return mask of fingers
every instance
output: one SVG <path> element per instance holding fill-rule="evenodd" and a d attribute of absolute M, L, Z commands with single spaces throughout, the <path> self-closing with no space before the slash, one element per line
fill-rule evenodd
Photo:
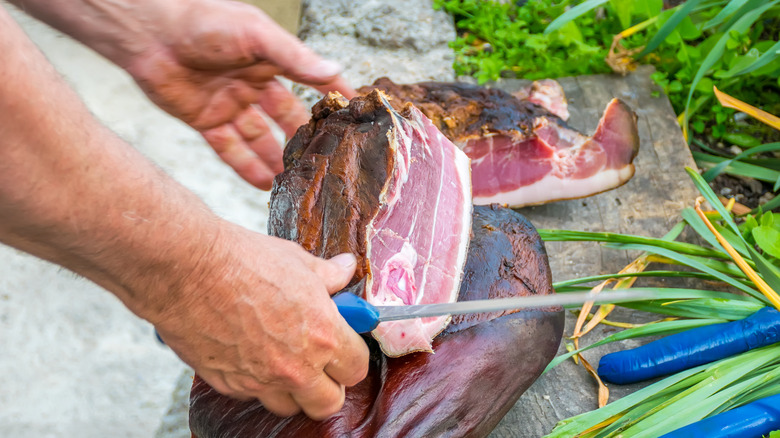
<path fill-rule="evenodd" d="M 320 92 L 327 95 L 328 92 L 338 91 L 341 94 L 348 99 L 351 99 L 357 96 L 357 92 L 351 87 L 349 85 L 343 77 L 339 76 L 332 81 L 322 85 L 312 86 Z"/>
<path fill-rule="evenodd" d="M 338 412 L 344 404 L 345 396 L 345 387 L 337 383 L 322 372 L 310 384 L 307 388 L 292 393 L 292 397 L 296 403 L 300 406 L 306 415 L 315 420 L 323 420 Z"/>
<path fill-rule="evenodd" d="M 276 173 L 273 169 L 278 169 L 281 164 L 281 154 L 278 158 L 278 164 L 273 164 L 274 168 L 269 167 L 248 144 L 235 127 L 231 124 L 225 124 L 212 129 L 202 131 L 202 135 L 224 162 L 234 169 L 236 173 L 249 183 L 263 190 L 270 190 Z"/>
<path fill-rule="evenodd" d="M 265 408 L 271 412 L 279 416 L 286 417 L 298 414 L 302 409 L 289 393 L 278 391 L 273 391 L 258 398 Z"/>
<path fill-rule="evenodd" d="M 311 263 L 310 267 L 318 276 L 322 280 L 325 287 L 331 295 L 346 287 L 354 274 L 356 267 L 356 259 L 354 255 L 348 253 L 344 253 L 336 256 L 328 260 L 325 260 L 315 257 L 310 258 Z"/>
<path fill-rule="evenodd" d="M 258 103 L 266 114 L 278 124 L 288 137 L 292 137 L 300 126 L 307 123 L 310 118 L 310 113 L 296 97 L 279 82 L 274 79 L 266 83 L 259 99 Z"/>

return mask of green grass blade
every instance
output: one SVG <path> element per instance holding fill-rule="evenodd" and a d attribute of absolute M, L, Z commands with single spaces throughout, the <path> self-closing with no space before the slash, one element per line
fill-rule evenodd
<path fill-rule="evenodd" d="M 571 21 L 603 4 L 607 3 L 608 0 L 587 0 L 571 8 L 552 21 L 544 30 L 544 34 L 548 34 L 559 29 Z"/>
<path fill-rule="evenodd" d="M 712 280 L 715 278 L 709 274 L 698 272 L 663 270 L 652 270 L 640 272 L 619 274 L 606 274 L 582 277 L 553 283 L 553 287 L 556 291 L 560 288 L 564 288 L 585 283 L 598 282 L 610 279 L 616 279 L 634 277 L 651 277 L 674 278 L 696 278 L 706 280 Z M 592 287 L 588 286 L 584 289 L 589 289 Z"/>
<path fill-rule="evenodd" d="M 729 29 L 740 19 L 748 12 L 755 9 L 760 6 L 766 3 L 766 0 L 748 0 L 745 4 L 740 7 L 738 11 L 729 18 L 718 30 L 719 32 L 722 31 L 729 32 L 725 29 Z"/>
<path fill-rule="evenodd" d="M 694 170 L 688 167 L 685 168 L 685 169 L 704 198 L 709 202 L 712 207 L 716 209 L 723 219 L 730 227 L 735 234 L 741 237 L 740 232 L 729 212 L 725 208 L 704 179 Z M 776 3 L 776 0 L 771 3 Z"/>
<path fill-rule="evenodd" d="M 751 211 L 751 214 L 757 214 L 761 211 L 770 211 L 780 206 L 780 196 L 776 196 L 776 197 Z"/>
<path fill-rule="evenodd" d="M 707 273 L 732 286 L 758 299 L 762 302 L 768 302 L 767 298 L 763 296 L 760 292 L 711 267 L 699 260 L 662 248 L 645 245 L 633 244 L 622 244 L 618 246 L 623 249 L 644 251 L 660 255 Z"/>
<path fill-rule="evenodd" d="M 698 215 L 693 208 L 687 207 L 681 211 L 682 218 L 693 228 L 696 233 L 716 249 L 724 254 L 727 254 L 718 241 L 714 234 L 709 229 L 704 222 Z"/>
<path fill-rule="evenodd" d="M 772 349 L 766 348 L 753 350 L 731 358 L 738 360 L 723 361 L 716 363 L 717 372 L 712 372 L 710 378 L 704 380 L 678 396 L 671 399 L 666 406 L 624 431 L 622 437 L 650 438 L 659 436 L 677 429 L 700 419 L 714 410 L 729 398 L 754 384 L 754 379 L 735 384 L 720 395 L 708 401 L 710 397 L 741 379 L 744 375 L 780 357 L 780 349 Z"/>
<path fill-rule="evenodd" d="M 747 66 L 737 71 L 733 71 L 729 70 L 724 77 L 726 78 L 738 76 L 749 73 L 773 62 L 780 57 L 780 40 L 773 45 L 773 46 L 768 49 L 757 59 Z"/>
<path fill-rule="evenodd" d="M 580 432 L 588 429 L 624 411 L 633 407 L 642 402 L 647 398 L 669 387 L 692 377 L 706 369 L 706 365 L 703 365 L 681 372 L 650 385 L 625 397 L 615 401 L 600 409 L 582 414 L 571 418 L 566 422 L 561 423 L 545 438 L 570 438 Z"/>
<path fill-rule="evenodd" d="M 775 5 L 778 0 L 774 0 L 763 5 L 755 8 L 745 13 L 740 17 L 724 31 L 723 35 L 716 43 L 702 62 L 691 83 L 685 106 L 683 126 L 687 126 L 688 122 L 688 110 L 695 88 L 710 68 L 712 68 L 716 62 L 722 58 L 729 35 L 730 31 L 734 30 L 740 33 L 744 33 L 765 11 Z M 690 0 L 683 5 L 687 5 Z M 741 10 L 748 5 L 744 5 Z"/>
<path fill-rule="evenodd" d="M 750 156 L 751 155 L 764 152 L 780 151 L 780 142 L 775 143 L 770 143 L 757 146 L 748 149 L 730 159 L 722 161 L 702 174 L 702 176 L 706 181 L 710 182 L 728 166 L 733 162 Z M 778 50 L 780 50 L 780 43 L 778 43 Z"/>
<path fill-rule="evenodd" d="M 688 16 L 691 12 L 702 0 L 688 0 L 680 6 L 668 20 L 664 24 L 648 43 L 642 51 L 637 55 L 636 59 L 639 59 L 656 49 L 677 27 L 684 18 Z"/>
<path fill-rule="evenodd" d="M 733 161 L 722 171 L 737 176 L 747 177 L 771 183 L 774 183 L 780 175 L 780 171 L 739 161 Z M 709 165 L 716 163 L 720 163 L 729 159 L 724 158 L 698 152 L 691 152 L 699 167 L 709 167 Z"/>
<path fill-rule="evenodd" d="M 707 30 L 713 27 L 717 26 L 725 21 L 728 16 L 732 14 L 745 4 L 749 0 L 732 0 L 724 7 L 720 11 L 717 15 L 710 20 L 704 25 L 703 30 Z"/>
<path fill-rule="evenodd" d="M 623 330 L 602 339 L 590 345 L 581 348 L 561 355 L 552 360 L 545 369 L 543 373 L 545 373 L 572 356 L 596 347 L 602 345 L 617 341 L 642 337 L 675 334 L 690 329 L 729 321 L 721 318 L 712 318 L 710 319 L 696 319 L 686 320 L 664 321 Z"/>
<path fill-rule="evenodd" d="M 764 257 L 753 248 L 748 246 L 749 251 L 758 271 L 765 282 L 776 292 L 780 293 L 780 269 L 773 265 Z"/>
<path fill-rule="evenodd" d="M 684 254 L 706 257 L 725 259 L 730 259 L 727 253 L 718 251 L 693 244 L 682 242 L 678 242 L 661 239 L 633 235 L 599 232 L 592 232 L 568 230 L 560 230 L 538 229 L 539 236 L 545 241 L 591 241 L 617 243 L 636 243 L 660 247 Z"/>
<path fill-rule="evenodd" d="M 673 316 L 692 318 L 721 318 L 733 321 L 743 319 L 751 315 L 765 306 L 759 303 L 737 299 L 708 298 L 677 301 L 654 301 L 618 304 L 623 307 L 649 312 Z"/>

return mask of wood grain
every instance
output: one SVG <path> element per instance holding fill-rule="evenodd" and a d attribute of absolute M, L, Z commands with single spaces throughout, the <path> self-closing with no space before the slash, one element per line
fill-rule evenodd
<path fill-rule="evenodd" d="M 608 101 L 614 97 L 622 99 L 637 113 L 640 139 L 640 152 L 635 160 L 636 174 L 628 183 L 617 189 L 588 198 L 520 209 L 537 228 L 565 229 L 614 232 L 656 237 L 661 237 L 679 220 L 679 211 L 693 204 L 697 191 L 684 170 L 685 165 L 696 168 L 667 96 L 653 97 L 651 93 L 658 90 L 649 77 L 652 67 L 643 67 L 629 76 L 599 75 L 559 79 L 569 102 L 570 126 L 589 134 L 593 132 Z M 490 438 L 539 437 L 549 433 L 558 421 L 597 408 L 595 383 L 583 368 L 567 361 L 541 377 L 521 398 L 492 433 Z M 638 255 L 604 248 L 590 242 L 548 242 L 547 246 L 554 282 L 583 276 L 617 272 Z M 644 344 L 647 340 L 630 340 L 595 348 L 584 355 L 595 367 L 603 354 Z M 609 318 L 618 321 L 644 322 L 659 318 L 654 315 L 618 308 Z M 610 402 L 632 392 L 642 385 L 610 385 Z M 600 326 L 581 343 L 586 345 L 610 334 L 614 329 Z M 514 92 L 528 81 L 504 80 L 493 85 Z M 570 313 L 566 317 L 565 335 L 572 332 L 576 317 Z M 666 286 L 679 286 L 670 281 Z M 566 351 L 562 343 L 559 353 Z"/>

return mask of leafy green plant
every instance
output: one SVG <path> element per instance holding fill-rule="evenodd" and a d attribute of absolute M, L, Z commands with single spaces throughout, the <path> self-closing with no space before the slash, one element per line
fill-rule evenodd
<path fill-rule="evenodd" d="M 693 170 L 687 170 L 702 195 L 717 211 L 706 213 L 698 209 L 686 209 L 681 213 L 683 222 L 667 236 L 677 237 L 683 227 L 690 227 L 707 245 L 700 245 L 663 239 L 605 233 L 553 230 L 540 230 L 543 239 L 549 241 L 600 241 L 605 247 L 623 250 L 640 250 L 650 257 L 648 261 L 684 266 L 684 271 L 649 271 L 615 274 L 611 277 L 684 277 L 701 279 L 710 284 L 717 282 L 730 288 L 726 293 L 703 289 L 699 298 L 677 299 L 674 295 L 691 294 L 691 289 L 653 288 L 668 295 L 669 299 L 619 305 L 676 318 L 648 324 L 632 326 L 589 345 L 559 356 L 547 367 L 548 371 L 565 360 L 597 346 L 629 338 L 671 334 L 698 327 L 745 318 L 767 305 L 780 306 L 780 298 L 775 291 L 780 291 L 780 260 L 772 254 L 779 241 L 778 215 L 767 213 L 757 216 L 749 215 L 744 223 L 738 226 L 729 211 L 721 204 L 704 179 Z M 561 421 L 551 433 L 550 437 L 580 436 L 585 437 L 652 437 L 677 429 L 693 422 L 780 392 L 780 344 L 775 344 L 675 374 L 601 408 Z M 555 283 L 556 291 L 560 293 L 589 289 L 588 283 L 608 277 L 601 275 Z"/>

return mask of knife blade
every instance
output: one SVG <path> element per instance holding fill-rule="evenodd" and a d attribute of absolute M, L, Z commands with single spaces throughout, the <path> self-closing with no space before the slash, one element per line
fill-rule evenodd
<path fill-rule="evenodd" d="M 371 332 L 381 322 L 437 316 L 477 313 L 482 313 L 572 305 L 588 302 L 601 303 L 615 303 L 641 301 L 666 298 L 662 292 L 644 289 L 636 289 L 623 291 L 572 293 L 465 301 L 461 302 L 395 306 L 374 306 L 363 299 L 351 293 L 342 293 L 334 297 L 339 312 L 357 333 Z"/>

